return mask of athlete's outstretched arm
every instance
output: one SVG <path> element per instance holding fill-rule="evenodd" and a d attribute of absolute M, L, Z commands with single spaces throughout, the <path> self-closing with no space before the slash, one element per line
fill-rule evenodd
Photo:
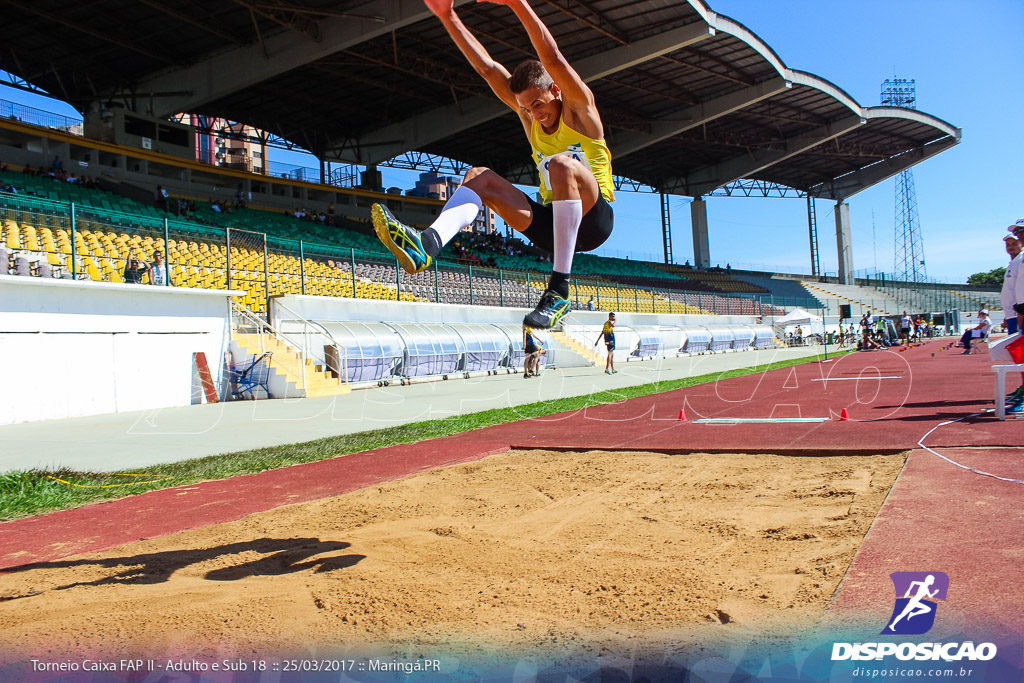
<path fill-rule="evenodd" d="M 510 73 L 504 66 L 494 60 L 483 46 L 462 22 L 455 11 L 452 0 L 424 0 L 428 8 L 438 17 L 457 46 L 475 70 L 489 85 L 494 92 L 504 103 L 515 111 L 520 112 L 520 108 L 508 84 Z"/>
<path fill-rule="evenodd" d="M 593 115 L 596 124 L 600 124 L 592 91 L 564 57 L 550 32 L 540 19 L 526 0 L 477 0 L 510 6 L 526 30 L 539 59 L 563 93 L 563 103 L 582 115 L 589 113 Z M 603 137 L 602 133 L 593 137 Z"/>

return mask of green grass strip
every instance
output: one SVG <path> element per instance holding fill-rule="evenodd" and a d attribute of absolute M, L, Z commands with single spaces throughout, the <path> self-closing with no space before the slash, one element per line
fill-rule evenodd
<path fill-rule="evenodd" d="M 585 395 L 524 404 L 512 410 L 502 408 L 356 433 L 329 437 L 307 442 L 248 450 L 131 470 L 117 474 L 73 471 L 68 469 L 0 472 L 0 521 L 77 507 L 93 502 L 125 497 L 139 493 L 248 474 L 401 444 L 407 444 L 510 422 L 539 417 L 676 390 L 710 382 L 759 373 L 819 360 L 819 355 L 762 365 L 693 377 L 648 383 Z M 836 358 L 845 352 L 829 354 Z"/>

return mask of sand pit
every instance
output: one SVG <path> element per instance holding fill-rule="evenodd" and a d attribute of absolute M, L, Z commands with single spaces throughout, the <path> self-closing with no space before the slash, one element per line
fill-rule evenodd
<path fill-rule="evenodd" d="M 270 653 L 318 654 L 366 646 L 388 652 L 426 652 L 443 644 L 468 650 L 601 651 L 679 641 L 681 635 L 810 628 L 821 615 L 905 460 L 904 456 L 831 457 L 520 451 L 433 471 L 337 497 L 251 515 L 241 520 L 122 546 L 108 552 L 19 568 L 0 575 L 0 644 L 8 654 L 110 655 L 266 656 Z"/>

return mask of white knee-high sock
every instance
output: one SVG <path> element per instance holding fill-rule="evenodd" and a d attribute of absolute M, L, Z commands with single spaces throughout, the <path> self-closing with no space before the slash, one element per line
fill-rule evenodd
<path fill-rule="evenodd" d="M 582 200 L 553 200 L 553 219 L 554 247 L 553 270 L 559 273 L 570 274 L 579 227 L 583 216 Z"/>
<path fill-rule="evenodd" d="M 438 217 L 431 226 L 437 233 L 442 246 L 452 239 L 460 231 L 473 223 L 476 219 L 483 201 L 478 194 L 468 187 L 461 186 L 452 193 Z"/>

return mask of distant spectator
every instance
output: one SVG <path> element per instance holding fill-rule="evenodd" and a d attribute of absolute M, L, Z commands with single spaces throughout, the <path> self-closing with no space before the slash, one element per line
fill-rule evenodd
<path fill-rule="evenodd" d="M 904 345 L 909 345 L 910 342 L 911 332 L 913 321 L 905 310 L 900 320 L 900 332 Z"/>
<path fill-rule="evenodd" d="M 592 296 L 588 299 L 587 306 L 588 311 L 592 311 L 596 310 L 596 308 L 594 300 Z"/>
<path fill-rule="evenodd" d="M 0 172 L 6 172 L 8 169 L 8 165 L 0 160 Z"/>
<path fill-rule="evenodd" d="M 963 354 L 969 354 L 971 351 L 971 346 L 972 340 L 977 339 L 987 338 L 992 326 L 990 321 L 988 309 L 982 309 L 979 313 L 979 321 L 978 325 L 965 331 L 964 335 L 961 338 L 960 343 L 964 349 Z"/>
<path fill-rule="evenodd" d="M 59 156 L 55 156 L 52 164 L 52 168 L 54 172 L 61 171 L 63 167 Z"/>
<path fill-rule="evenodd" d="M 136 249 L 130 250 L 130 257 L 126 263 L 123 277 L 126 283 L 135 284 L 143 284 L 143 275 L 147 274 L 150 266 L 146 261 L 137 258 L 138 253 Z"/>
<path fill-rule="evenodd" d="M 859 324 L 861 328 L 862 336 L 861 342 L 858 346 L 859 350 L 867 350 L 871 348 L 877 349 L 881 347 L 873 340 L 872 335 L 874 324 L 874 318 L 871 314 L 871 311 L 867 311 L 863 316 Z"/>
<path fill-rule="evenodd" d="M 525 325 L 522 327 L 523 335 L 524 369 L 524 380 L 532 377 L 535 373 L 535 364 L 539 348 L 537 345 L 537 340 L 533 335 L 533 330 Z"/>
<path fill-rule="evenodd" d="M 328 215 L 333 216 L 335 212 L 335 206 L 333 202 L 329 204 L 328 209 L 327 211 Z"/>
<path fill-rule="evenodd" d="M 217 213 L 221 213 L 223 211 L 222 210 L 219 204 L 216 200 L 211 200 L 211 210 Z"/>
<path fill-rule="evenodd" d="M 236 192 L 236 208 L 240 209 L 244 209 L 246 205 L 246 193 L 244 189 L 243 184 L 239 183 L 238 188 Z"/>
<path fill-rule="evenodd" d="M 160 185 L 158 185 L 154 192 L 155 207 L 162 211 L 167 211 L 168 192 Z"/>
<path fill-rule="evenodd" d="M 605 374 L 616 374 L 617 372 L 614 368 L 614 360 L 613 356 L 615 348 L 615 338 L 614 329 L 616 320 L 614 312 L 610 312 L 608 320 L 603 325 L 601 332 L 594 345 L 596 347 L 599 342 L 604 338 L 607 352 Z"/>
<path fill-rule="evenodd" d="M 154 262 L 148 268 L 150 284 L 160 286 L 166 286 L 168 282 L 169 278 L 166 264 L 163 259 L 163 252 L 157 249 L 153 253 Z"/>
<path fill-rule="evenodd" d="M 27 162 L 26 164 L 22 170 L 22 173 L 31 175 L 35 175 L 35 171 L 32 168 Z"/>

